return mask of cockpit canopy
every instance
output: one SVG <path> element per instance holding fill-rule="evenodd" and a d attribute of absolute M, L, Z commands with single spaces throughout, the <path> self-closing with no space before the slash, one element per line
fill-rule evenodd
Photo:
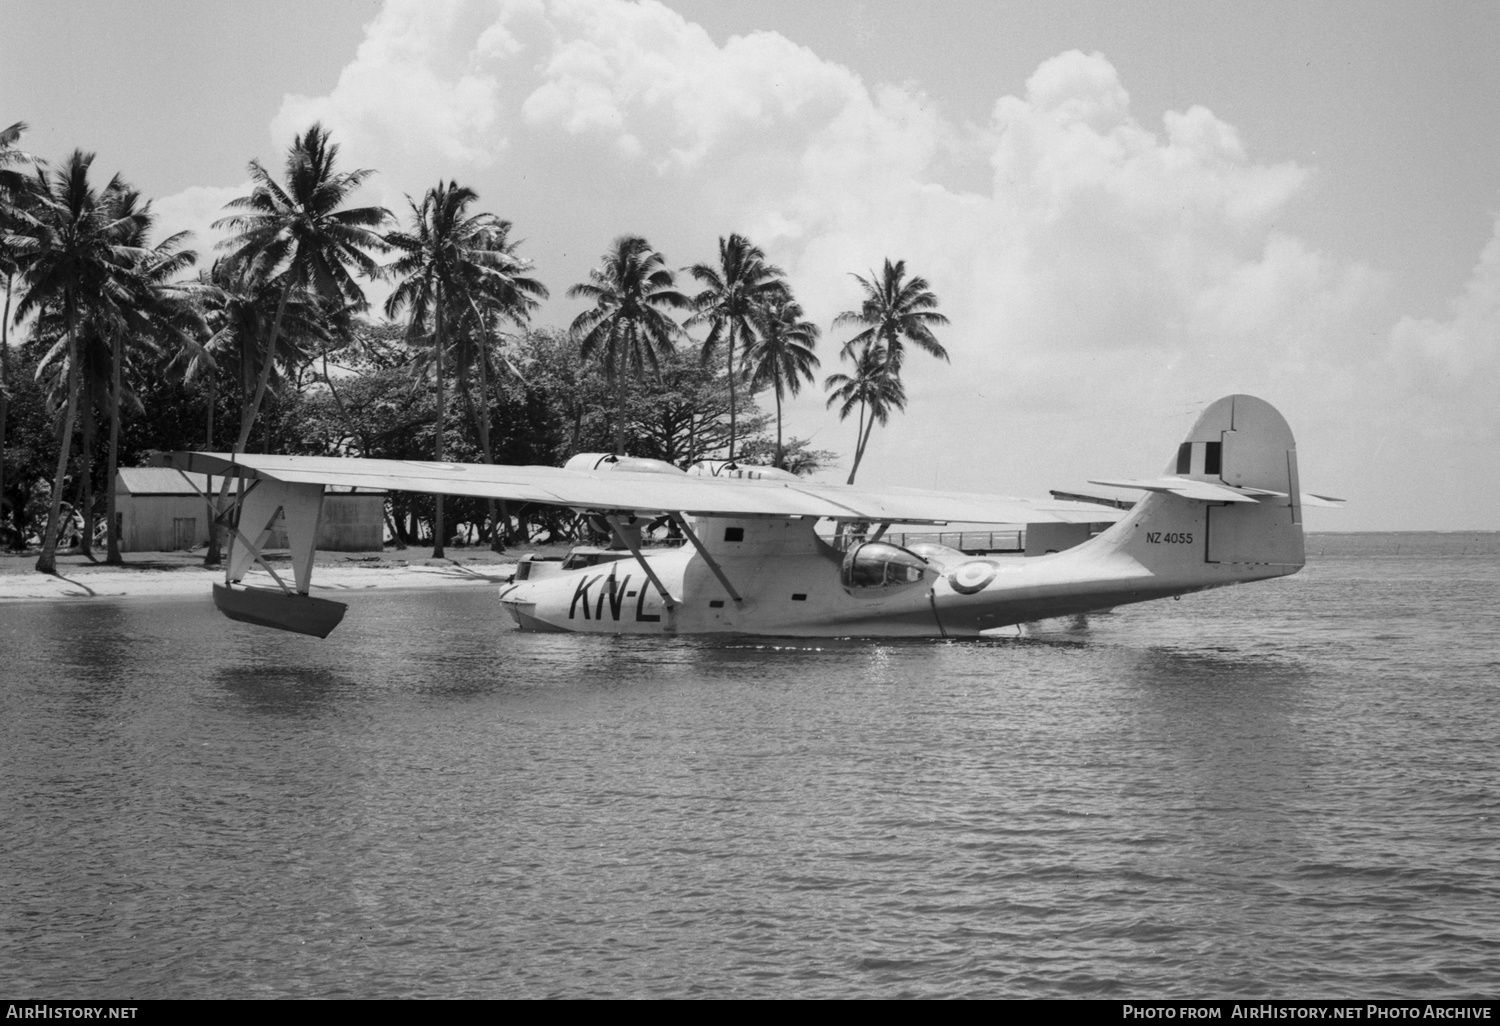
<path fill-rule="evenodd" d="M 870 593 L 874 590 L 888 591 L 921 583 L 925 580 L 936 577 L 938 573 L 922 557 L 902 547 L 882 542 L 867 542 L 851 548 L 845 556 L 841 570 L 841 584 L 852 592 Z"/>

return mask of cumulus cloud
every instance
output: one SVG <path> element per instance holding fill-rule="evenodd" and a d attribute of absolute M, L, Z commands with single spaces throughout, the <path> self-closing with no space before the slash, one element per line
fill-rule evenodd
<path fill-rule="evenodd" d="M 339 127 L 349 159 L 374 166 L 381 160 L 484 168 L 505 150 L 507 141 L 502 120 L 508 112 L 496 73 L 520 48 L 506 26 L 510 18 L 526 13 L 527 3 L 505 3 L 496 8 L 453 0 L 388 3 L 370 25 L 353 61 L 343 69 L 335 89 L 326 97 L 287 96 L 272 126 L 272 137 L 282 145 L 315 120 Z"/>
<path fill-rule="evenodd" d="M 1449 321 L 1400 320 L 1386 306 L 1390 283 L 1378 270 L 1316 250 L 1283 228 L 1289 205 L 1314 182 L 1313 168 L 1255 157 L 1253 143 L 1203 105 L 1143 118 L 1107 56 L 1070 50 L 1042 62 L 1015 94 L 996 98 L 989 124 L 959 125 L 914 84 L 872 82 L 774 32 L 756 32 L 720 43 L 660 3 L 589 0 L 389 0 L 327 97 L 288 97 L 272 129 L 281 140 L 318 118 L 333 128 L 352 165 L 380 168 L 384 203 L 401 210 L 400 192 L 420 192 L 440 177 L 458 177 L 515 219 L 542 276 L 560 297 L 622 230 L 644 233 L 680 265 L 709 257 L 717 235 L 744 231 L 788 271 L 808 313 L 824 324 L 860 298 L 851 272 L 865 274 L 892 256 L 928 279 L 953 323 L 942 335 L 953 361 L 908 360 L 909 414 L 878 435 L 870 479 L 901 480 L 911 467 L 941 465 L 933 452 L 967 452 L 935 480 L 914 483 L 1035 490 L 1092 473 L 1140 470 L 1139 443 L 1117 429 L 1171 411 L 1183 422 L 1202 403 L 1233 390 L 1263 394 L 1314 431 L 1387 417 L 1409 391 L 1429 395 L 1436 423 L 1460 428 L 1441 398 L 1493 378 L 1500 242 L 1491 243 Z M 835 449 L 847 442 L 815 394 L 792 406 L 792 429 Z M 566 323 L 578 310 L 556 299 L 545 316 Z M 1070 454 L 1060 463 L 1027 461 L 1044 448 Z M 1464 414 L 1494 427 L 1496 415 L 1471 403 Z M 825 343 L 824 372 L 834 369 L 838 336 Z"/>
<path fill-rule="evenodd" d="M 219 254 L 217 246 L 226 237 L 225 233 L 213 228 L 212 224 L 226 216 L 225 205 L 236 198 L 247 195 L 252 191 L 253 184 L 248 180 L 237 186 L 225 187 L 191 187 L 173 195 L 153 200 L 151 209 L 156 216 L 156 235 L 158 239 L 183 231 L 192 234 L 185 246 L 198 252 L 198 268 L 208 268 Z"/>
<path fill-rule="evenodd" d="M 1500 405 L 1495 398 L 1500 395 L 1500 218 L 1496 219 L 1495 230 L 1483 249 L 1462 295 L 1451 302 L 1451 316 L 1445 319 L 1403 317 L 1392 330 L 1393 349 L 1390 360 L 1394 376 L 1421 400 L 1420 414 L 1414 424 L 1426 439 L 1466 439 L 1492 445 L 1500 438 Z"/>

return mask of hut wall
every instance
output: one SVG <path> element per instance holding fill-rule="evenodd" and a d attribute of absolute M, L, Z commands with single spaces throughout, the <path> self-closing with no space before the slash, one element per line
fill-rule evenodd
<path fill-rule="evenodd" d="M 133 496 L 126 492 L 117 493 L 117 513 L 121 520 L 121 551 L 170 551 L 207 545 L 208 512 L 204 501 L 196 495 L 155 495 Z"/>
<path fill-rule="evenodd" d="M 176 471 L 153 468 L 122 468 L 117 477 L 116 498 L 123 552 L 168 551 L 207 546 L 209 517 L 205 500 L 189 488 Z M 379 551 L 384 545 L 384 493 L 325 493 L 316 545 L 320 549 L 339 551 Z M 274 527 L 266 548 L 283 549 L 287 547 L 285 532 Z M 195 474 L 199 488 L 207 483 Z"/>
<path fill-rule="evenodd" d="M 378 551 L 382 549 L 384 537 L 384 510 L 385 496 L 381 494 L 350 494 L 328 493 L 324 495 L 317 537 L 316 548 L 330 551 Z M 278 528 L 273 530 L 267 547 L 275 549 L 288 547 L 285 532 Z"/>

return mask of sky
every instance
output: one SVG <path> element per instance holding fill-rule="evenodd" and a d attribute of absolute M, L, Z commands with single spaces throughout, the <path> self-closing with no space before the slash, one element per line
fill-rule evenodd
<path fill-rule="evenodd" d="M 1089 478 L 1158 475 L 1201 408 L 1225 393 L 1250 392 L 1277 405 L 1296 432 L 1303 487 L 1350 500 L 1346 510 L 1308 510 L 1311 530 L 1500 529 L 1500 32 L 1500 5 L 1489 2 L 942 2 L 741 0 L 333 0 L 231 4 L 0 0 L 0 125 L 27 121 L 22 147 L 49 160 L 93 150 L 100 181 L 118 171 L 153 201 L 162 232 L 188 229 L 208 260 L 223 203 L 247 192 L 251 158 L 277 171 L 291 137 L 320 120 L 341 146 L 342 167 L 375 169 L 361 199 L 409 215 L 409 199 L 450 178 L 477 190 L 481 207 L 507 220 L 552 296 L 533 323 L 564 326 L 584 308 L 566 297 L 619 234 L 643 234 L 676 268 L 714 259 L 719 237 L 743 232 L 784 270 L 809 316 L 824 328 L 821 374 L 840 370 L 834 316 L 859 304 L 858 281 L 892 258 L 927 279 L 951 323 L 939 333 L 951 362 L 913 353 L 905 367 L 909 406 L 875 434 L 859 482 L 1044 497 L 1049 488 L 1084 489 Z M 787 430 L 850 459 L 856 425 L 838 420 L 815 385 L 787 408 Z"/>

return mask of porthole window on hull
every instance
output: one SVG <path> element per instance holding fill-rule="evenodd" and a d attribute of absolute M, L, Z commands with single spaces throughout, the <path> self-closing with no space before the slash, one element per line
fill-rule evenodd
<path fill-rule="evenodd" d="M 900 588 L 922 582 L 930 574 L 927 562 L 914 553 L 895 545 L 879 542 L 871 542 L 856 546 L 845 555 L 841 570 L 841 581 L 844 587 L 853 591 Z"/>

